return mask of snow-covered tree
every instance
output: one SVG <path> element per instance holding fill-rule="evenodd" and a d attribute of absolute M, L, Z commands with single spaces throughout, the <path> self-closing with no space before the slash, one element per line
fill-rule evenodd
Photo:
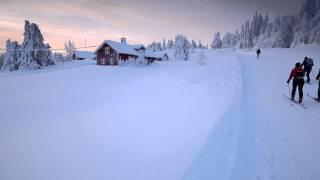
<path fill-rule="evenodd" d="M 249 32 L 252 33 L 250 38 L 254 42 L 250 42 L 251 46 L 252 46 L 256 43 L 259 38 L 259 37 L 264 25 L 264 20 L 262 15 L 256 11 L 252 21 L 250 25 L 250 28 Z"/>
<path fill-rule="evenodd" d="M 164 39 L 163 38 L 162 46 L 162 50 L 166 50 L 167 48 L 166 40 Z"/>
<path fill-rule="evenodd" d="M 236 35 L 231 33 L 226 33 L 222 40 L 222 48 L 231 48 L 235 47 L 237 40 Z"/>
<path fill-rule="evenodd" d="M 262 28 L 261 26 L 260 35 L 261 35 L 265 34 L 268 27 L 269 21 L 269 16 L 267 13 L 263 19 Z"/>
<path fill-rule="evenodd" d="M 69 61 L 73 60 L 73 56 L 76 50 L 76 47 L 74 42 L 69 40 L 68 42 L 65 42 L 65 51 L 66 57 L 65 55 L 65 60 Z"/>
<path fill-rule="evenodd" d="M 4 61 L 4 54 L 2 53 L 0 53 L 0 70 L 2 66 Z"/>
<path fill-rule="evenodd" d="M 309 42 L 311 43 L 315 43 L 320 44 L 320 24 L 319 24 L 313 28 L 312 29 L 310 32 L 309 38 Z M 320 22 L 320 19 L 319 20 Z"/>
<path fill-rule="evenodd" d="M 20 63 L 19 68 L 23 69 L 27 68 L 28 69 L 38 69 L 43 66 L 49 66 L 54 65 L 54 61 L 52 57 L 52 53 L 48 44 L 44 43 L 44 39 L 40 30 L 37 24 L 34 23 L 30 24 L 29 21 L 25 21 L 25 25 L 24 40 L 21 47 L 22 51 L 21 52 L 21 57 L 19 60 Z"/>
<path fill-rule="evenodd" d="M 6 43 L 6 51 L 4 55 L 3 64 L 1 68 L 3 70 L 10 71 L 14 71 L 18 70 L 20 66 L 20 62 L 19 60 L 21 56 L 21 46 L 17 43 L 19 42 L 15 41 L 11 42 L 11 40 L 7 40 Z"/>
<path fill-rule="evenodd" d="M 205 45 L 204 46 L 200 40 L 199 40 L 198 44 L 198 48 L 201 49 L 205 49 L 206 48 Z"/>
<path fill-rule="evenodd" d="M 317 6 L 315 14 L 311 21 L 311 25 L 310 29 L 309 38 L 308 42 L 311 43 L 318 43 L 319 45 L 320 41 L 320 0 L 317 1 Z"/>
<path fill-rule="evenodd" d="M 174 44 L 173 40 L 168 40 L 167 47 L 167 49 L 172 49 L 174 45 Z"/>
<path fill-rule="evenodd" d="M 56 63 L 57 62 L 62 62 L 62 64 L 65 60 L 62 53 L 55 53 L 54 52 L 53 57 Z"/>
<path fill-rule="evenodd" d="M 155 45 L 155 49 L 158 53 L 158 51 L 162 51 L 162 47 L 161 42 L 156 42 Z"/>
<path fill-rule="evenodd" d="M 177 35 L 175 38 L 175 44 L 174 42 L 175 51 L 174 56 L 175 54 L 175 58 L 179 59 L 188 60 L 189 58 L 189 51 L 191 46 L 188 40 L 185 36 L 181 35 Z"/>
<path fill-rule="evenodd" d="M 320 22 L 315 20 L 316 15 L 318 10 L 317 9 L 317 1 L 315 0 L 306 0 L 306 1 L 302 6 L 299 13 L 296 18 L 297 19 L 295 27 L 295 33 L 293 41 L 291 45 L 292 46 L 297 46 L 303 44 L 307 44 L 311 43 L 309 37 L 311 32 Z"/>
<path fill-rule="evenodd" d="M 241 30 L 237 33 L 233 39 L 233 43 L 237 44 L 233 47 L 240 48 L 257 48 L 278 47 L 285 48 L 297 46 L 304 44 L 316 43 L 320 43 L 320 0 L 306 0 L 303 4 L 299 12 L 294 15 L 279 16 L 274 19 L 275 20 L 271 22 L 267 13 L 264 17 L 258 12 L 255 13 L 252 20 L 248 20 L 241 26 Z M 223 39 L 223 47 L 230 47 L 230 42 L 231 34 L 227 34 Z"/>
<path fill-rule="evenodd" d="M 220 32 L 216 33 L 215 32 L 214 38 L 212 42 L 211 47 L 213 49 L 221 49 L 222 47 L 222 42 L 220 36 Z"/>
<path fill-rule="evenodd" d="M 198 47 L 196 41 L 192 40 L 191 45 L 192 49 L 197 49 Z"/>
<path fill-rule="evenodd" d="M 294 21 L 294 17 L 292 16 L 283 16 L 285 17 L 281 17 L 279 24 L 276 24 L 279 26 L 279 30 L 276 37 L 274 45 L 272 47 L 276 48 L 277 47 L 286 48 L 290 48 L 292 42 L 294 37 L 294 30 L 292 24 L 293 26 Z"/>
<path fill-rule="evenodd" d="M 154 42 L 146 47 L 149 49 L 150 49 L 155 52 L 162 51 L 161 43 L 159 42 Z"/>

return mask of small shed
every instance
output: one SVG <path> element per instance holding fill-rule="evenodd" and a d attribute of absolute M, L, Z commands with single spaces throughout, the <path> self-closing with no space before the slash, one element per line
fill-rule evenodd
<path fill-rule="evenodd" d="M 74 54 L 75 55 L 74 58 L 76 60 L 84 60 L 86 59 L 91 60 L 95 58 L 94 52 L 86 51 L 75 51 Z"/>

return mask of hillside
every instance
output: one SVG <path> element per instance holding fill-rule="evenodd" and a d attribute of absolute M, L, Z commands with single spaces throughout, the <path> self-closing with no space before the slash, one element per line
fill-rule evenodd
<path fill-rule="evenodd" d="M 1 85 L 0 90 L 0 148 L 0 179 L 9 180 L 29 180 L 110 179 L 117 180 L 134 179 L 138 180 L 214 179 L 316 179 L 320 179 L 320 155 L 319 151 L 320 121 L 320 104 L 305 96 L 304 103 L 307 109 L 295 104 L 291 106 L 289 101 L 282 96 L 288 93 L 288 87 L 286 83 L 289 73 L 296 61 L 301 61 L 307 55 L 315 60 L 316 67 L 314 73 L 318 72 L 320 63 L 318 55 L 320 46 L 307 46 L 291 49 L 262 49 L 262 59 L 256 59 L 254 52 L 243 50 L 234 51 L 229 49 L 215 50 L 198 50 L 191 57 L 190 61 L 173 60 L 154 63 L 149 66 L 124 66 L 120 67 L 98 66 L 92 61 L 72 62 L 37 71 L 22 71 L 0 74 Z M 305 92 L 314 95 L 317 87 L 314 79 L 311 85 L 305 85 Z M 201 52 L 205 54 L 206 60 L 198 62 Z"/>

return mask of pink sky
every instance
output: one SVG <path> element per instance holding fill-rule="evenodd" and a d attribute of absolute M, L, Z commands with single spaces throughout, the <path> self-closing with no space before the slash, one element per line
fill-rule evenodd
<path fill-rule="evenodd" d="M 153 41 L 162 41 L 163 37 L 173 39 L 175 35 L 182 33 L 191 39 L 200 40 L 205 43 L 210 43 L 213 37 L 213 33 L 219 31 L 223 33 L 235 30 L 240 27 L 243 22 L 253 16 L 255 10 L 259 10 L 263 12 L 278 13 L 288 13 L 294 10 L 298 7 L 302 0 L 291 0 L 289 8 L 283 3 L 272 8 L 272 4 L 264 4 L 260 2 L 252 3 L 254 0 L 228 0 L 224 1 L 220 0 L 165 0 L 161 1 L 149 0 L 96 0 L 92 1 L 86 0 L 81 0 L 64 2 L 63 0 L 21 0 L 14 0 L 8 1 L 0 0 L 0 47 L 4 47 L 5 41 L 9 39 L 21 41 L 23 37 L 24 20 L 26 19 L 38 24 L 43 34 L 46 41 L 54 48 L 62 48 L 65 41 L 70 40 L 74 41 L 78 47 L 84 46 L 85 38 L 87 39 L 87 45 L 96 45 L 100 43 L 105 39 L 119 40 L 122 37 L 126 37 L 129 43 L 140 43 L 147 44 Z M 283 9 L 278 7 L 283 5 Z"/>

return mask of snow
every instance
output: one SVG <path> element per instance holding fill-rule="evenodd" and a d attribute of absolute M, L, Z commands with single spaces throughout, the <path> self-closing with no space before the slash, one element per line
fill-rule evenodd
<path fill-rule="evenodd" d="M 5 180 L 107 179 L 121 180 L 128 179 L 145 180 L 143 179 L 165 180 L 248 179 L 266 180 L 273 179 L 320 179 L 320 155 L 319 151 L 320 119 L 319 104 L 305 96 L 304 104 L 308 107 L 308 111 L 295 104 L 291 107 L 289 101 L 281 95 L 289 93 L 286 81 L 290 71 L 296 61 L 302 61 L 305 56 L 313 58 L 316 66 L 313 72 L 318 72 L 320 62 L 317 58 L 320 47 L 313 45 L 291 49 L 262 49 L 261 59 L 256 59 L 255 51 L 245 50 L 233 51 L 229 49 L 217 50 L 196 50 L 196 54 L 190 53 L 190 61 L 174 60 L 154 63 L 149 66 L 98 66 L 88 60 L 72 62 L 34 72 L 0 73 L 0 160 L 0 179 Z M 313 85 L 305 85 L 305 92 L 315 95 L 317 82 L 313 81 Z M 199 64 L 197 58 L 203 53 L 206 60 L 204 64 Z"/>
<path fill-rule="evenodd" d="M 94 53 L 90 51 L 75 51 L 76 57 L 78 58 L 82 58 L 86 59 L 91 60 L 95 57 Z"/>
<path fill-rule="evenodd" d="M 145 51 L 145 57 L 154 58 L 163 58 L 164 53 L 160 51 L 161 52 L 153 52 L 152 50 L 148 49 Z"/>
<path fill-rule="evenodd" d="M 137 45 L 132 45 L 133 48 L 137 50 L 143 48 L 145 48 L 144 45 L 140 44 L 135 44 Z"/>

